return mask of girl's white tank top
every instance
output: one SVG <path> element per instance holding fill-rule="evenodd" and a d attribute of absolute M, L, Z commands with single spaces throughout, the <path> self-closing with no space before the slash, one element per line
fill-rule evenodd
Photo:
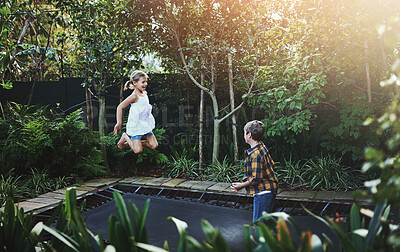
<path fill-rule="evenodd" d="M 142 135 L 146 134 L 152 131 L 155 127 L 155 120 L 151 112 L 153 107 L 149 104 L 149 100 L 147 95 L 142 96 L 138 96 L 138 101 L 134 103 L 131 103 L 128 118 L 126 129 L 127 134 L 131 136 Z"/>

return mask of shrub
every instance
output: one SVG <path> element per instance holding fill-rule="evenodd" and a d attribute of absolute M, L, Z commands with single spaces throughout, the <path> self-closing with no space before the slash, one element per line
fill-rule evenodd
<path fill-rule="evenodd" d="M 180 156 L 182 157 L 172 157 L 172 161 L 168 163 L 168 168 L 167 172 L 169 177 L 178 177 L 193 178 L 197 178 L 200 176 L 199 171 L 198 161 L 196 161 L 192 159 L 185 156 Z"/>
<path fill-rule="evenodd" d="M 341 158 L 336 158 L 330 155 L 326 156 L 318 156 L 306 162 L 304 172 L 302 176 L 309 184 L 308 186 L 312 189 L 335 190 L 346 190 L 353 189 L 357 187 L 357 181 L 354 177 L 354 172 L 350 167 L 341 165 Z"/>
<path fill-rule="evenodd" d="M 282 164 L 278 162 L 275 162 L 275 172 L 278 178 L 279 184 L 289 188 L 293 189 L 307 185 L 306 184 L 305 180 L 303 177 L 305 170 L 305 161 L 303 160 L 292 160 L 292 156 L 290 156 L 289 159 L 284 158 L 284 162 Z"/>
<path fill-rule="evenodd" d="M 225 182 L 230 183 L 236 181 L 241 181 L 244 175 L 243 162 L 242 160 L 239 164 L 235 164 L 231 162 L 230 163 L 226 156 L 222 163 L 217 160 L 207 167 L 206 173 L 208 178 L 211 180 L 221 182 Z"/>
<path fill-rule="evenodd" d="M 75 176 L 80 176 L 84 179 L 98 175 L 103 173 L 102 159 L 101 152 L 98 145 L 98 137 L 95 132 L 89 134 L 84 124 L 81 119 L 82 111 L 83 110 L 79 109 L 64 117 L 57 113 L 47 107 L 35 106 L 26 106 L 13 103 L 8 103 L 4 115 L 6 119 L 0 119 L 0 172 L 3 173 L 15 168 L 16 174 L 25 174 L 36 166 L 47 171 L 53 177 L 73 174 Z"/>

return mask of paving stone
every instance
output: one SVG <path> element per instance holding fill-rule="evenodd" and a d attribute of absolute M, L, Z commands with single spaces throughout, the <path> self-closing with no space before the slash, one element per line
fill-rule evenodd
<path fill-rule="evenodd" d="M 334 200 L 336 192 L 332 191 L 318 191 L 314 199 L 316 200 L 323 201 L 330 201 Z"/>
<path fill-rule="evenodd" d="M 68 188 L 64 188 L 54 191 L 54 193 L 57 193 L 65 195 L 67 189 L 75 188 L 76 189 L 75 187 L 66 187 Z M 87 193 L 88 193 L 88 191 L 76 190 L 76 194 L 77 196 L 81 196 Z"/>
<path fill-rule="evenodd" d="M 101 178 L 99 179 L 91 180 L 84 183 L 82 186 L 97 187 L 107 186 L 111 184 L 115 183 L 121 180 L 120 178 Z"/>
<path fill-rule="evenodd" d="M 40 203 L 24 201 L 14 204 L 17 205 L 19 208 L 23 208 L 25 212 L 29 212 L 38 209 L 48 206 L 48 204 L 44 203 Z"/>
<path fill-rule="evenodd" d="M 353 192 L 351 191 L 347 191 L 349 192 L 336 192 L 334 200 L 343 201 L 353 201 L 354 199 Z"/>
<path fill-rule="evenodd" d="M 126 178 L 118 182 L 122 183 L 126 183 L 130 184 L 140 179 L 142 177 L 129 177 L 131 178 Z"/>
<path fill-rule="evenodd" d="M 277 196 L 275 197 L 280 198 L 292 198 L 298 193 L 295 191 L 282 191 L 281 193 L 277 194 Z"/>
<path fill-rule="evenodd" d="M 49 198 L 41 197 L 37 197 L 39 198 L 35 198 L 27 200 L 29 202 L 39 203 L 52 205 L 53 204 L 57 204 L 62 201 L 61 199 Z"/>
<path fill-rule="evenodd" d="M 216 184 L 216 182 L 210 181 L 201 181 L 200 183 L 194 184 L 191 188 L 191 189 L 196 190 L 205 190 L 215 184 Z"/>
<path fill-rule="evenodd" d="M 313 191 L 302 191 L 298 192 L 295 196 L 296 198 L 303 199 L 313 199 L 316 195 L 317 192 Z"/>
<path fill-rule="evenodd" d="M 139 179 L 131 183 L 134 183 L 132 184 L 144 185 L 150 181 L 156 179 L 153 177 L 140 177 Z"/>
<path fill-rule="evenodd" d="M 218 182 L 220 183 L 217 183 L 208 188 L 207 189 L 207 190 L 212 191 L 218 191 L 220 192 L 225 190 L 228 189 L 230 190 L 230 185 L 232 184 L 228 183 Z"/>
<path fill-rule="evenodd" d="M 161 184 L 168 182 L 170 179 L 171 181 L 171 178 L 167 178 L 159 177 L 160 178 L 155 178 L 146 183 L 146 185 L 151 186 L 161 186 Z"/>
<path fill-rule="evenodd" d="M 161 186 L 166 187 L 175 187 L 185 181 L 187 180 L 179 178 L 175 178 L 173 179 L 172 179 L 165 183 L 161 184 Z"/>
<path fill-rule="evenodd" d="M 96 190 L 92 187 L 84 186 L 76 185 L 78 186 L 73 186 L 75 187 L 77 191 L 81 191 L 92 192 Z"/>
<path fill-rule="evenodd" d="M 189 189 L 196 184 L 200 183 L 202 181 L 188 180 L 178 185 L 177 186 L 177 187 Z"/>
<path fill-rule="evenodd" d="M 63 194 L 51 192 L 44 194 L 39 196 L 40 199 L 40 197 L 49 198 L 61 199 L 63 200 L 65 199 L 65 195 Z"/>

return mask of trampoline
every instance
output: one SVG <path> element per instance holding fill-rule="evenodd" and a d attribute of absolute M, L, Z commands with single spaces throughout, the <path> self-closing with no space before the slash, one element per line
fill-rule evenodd
<path fill-rule="evenodd" d="M 141 210 L 146 200 L 150 198 L 150 205 L 145 225 L 147 230 L 149 243 L 158 247 L 163 247 L 164 241 L 168 241 L 170 251 L 176 251 L 178 243 L 179 235 L 175 225 L 168 217 L 172 216 L 188 223 L 188 234 L 200 242 L 207 240 L 201 228 L 201 220 L 204 219 L 210 222 L 216 228 L 220 230 L 231 250 L 232 251 L 243 251 L 243 225 L 251 223 L 252 213 L 251 209 L 243 209 L 205 204 L 183 200 L 172 199 L 148 195 L 144 195 L 128 192 L 121 194 L 126 202 L 131 201 Z M 86 220 L 87 227 L 94 233 L 100 233 L 104 239 L 108 240 L 108 219 L 111 214 L 116 214 L 116 209 L 114 199 L 87 211 L 83 214 Z M 315 218 L 310 216 L 292 216 L 302 230 L 311 230 L 312 233 L 318 235 L 323 240 L 322 233 L 326 233 L 334 242 L 336 239 L 332 232 L 321 222 Z M 294 237 L 294 242 L 298 243 L 300 238 Z"/>

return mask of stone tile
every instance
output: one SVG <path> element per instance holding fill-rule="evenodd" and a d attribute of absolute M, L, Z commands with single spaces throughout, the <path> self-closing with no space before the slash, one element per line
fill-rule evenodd
<path fill-rule="evenodd" d="M 75 186 L 76 190 L 78 191 L 82 191 L 91 192 L 95 191 L 93 187 L 83 186 Z"/>
<path fill-rule="evenodd" d="M 61 199 L 49 198 L 41 197 L 37 197 L 39 198 L 35 198 L 27 200 L 29 202 L 45 204 L 51 204 L 49 205 L 56 204 L 57 204 L 62 201 Z"/>
<path fill-rule="evenodd" d="M 65 195 L 63 194 L 51 192 L 44 194 L 39 196 L 40 199 L 40 197 L 49 198 L 61 199 L 63 200 L 65 199 Z"/>
<path fill-rule="evenodd" d="M 343 201 L 354 201 L 354 199 L 353 192 L 351 191 L 347 191 L 349 192 L 336 192 L 334 199 L 334 200 Z"/>
<path fill-rule="evenodd" d="M 194 184 L 191 188 L 191 189 L 196 190 L 205 190 L 213 185 L 217 183 L 218 182 L 208 181 L 201 181 L 200 183 Z"/>
<path fill-rule="evenodd" d="M 15 205 L 19 207 L 24 209 L 24 212 L 29 212 L 38 209 L 48 206 L 48 204 L 44 203 L 40 203 L 24 201 L 22 202 L 16 203 Z"/>
<path fill-rule="evenodd" d="M 207 190 L 212 191 L 216 191 L 220 192 L 226 190 L 224 189 L 229 189 L 230 191 L 230 185 L 232 184 L 228 183 L 219 182 L 215 184 L 208 188 L 207 189 Z"/>
<path fill-rule="evenodd" d="M 178 185 L 177 186 L 177 187 L 189 189 L 193 187 L 196 184 L 200 183 L 202 181 L 188 180 Z"/>
<path fill-rule="evenodd" d="M 67 189 L 75 188 L 76 190 L 76 194 L 77 196 L 81 196 L 89 192 L 87 191 L 77 190 L 77 188 L 73 187 L 66 187 L 68 188 L 64 188 L 54 191 L 54 193 L 58 193 L 64 195 L 65 195 Z"/>
<path fill-rule="evenodd" d="M 130 184 L 140 179 L 142 177 L 129 177 L 131 178 L 126 178 L 118 182 L 122 183 L 125 183 Z"/>
<path fill-rule="evenodd" d="M 150 181 L 156 179 L 153 177 L 140 177 L 139 179 L 131 183 L 133 184 L 144 185 Z"/>
<path fill-rule="evenodd" d="M 316 194 L 316 192 L 314 191 L 302 191 L 298 192 L 295 196 L 296 198 L 303 199 L 311 199 L 315 198 Z"/>
<path fill-rule="evenodd" d="M 111 184 L 116 183 L 122 179 L 118 178 L 101 178 L 100 179 L 90 180 L 81 185 L 83 186 L 94 187 L 99 187 L 111 185 Z"/>
<path fill-rule="evenodd" d="M 171 178 L 167 178 L 159 177 L 160 178 L 155 178 L 146 183 L 146 185 L 151 186 L 160 186 L 165 183 L 171 180 Z"/>
<path fill-rule="evenodd" d="M 277 194 L 277 196 L 275 197 L 280 198 L 295 198 L 295 195 L 298 193 L 295 191 L 282 191 L 281 193 Z"/>
<path fill-rule="evenodd" d="M 316 200 L 323 201 L 332 201 L 335 197 L 336 192 L 332 191 L 318 191 L 314 199 Z"/>
<path fill-rule="evenodd" d="M 185 181 L 187 180 L 179 178 L 175 178 L 173 179 L 172 179 L 165 183 L 161 184 L 161 186 L 166 187 L 175 187 Z"/>

